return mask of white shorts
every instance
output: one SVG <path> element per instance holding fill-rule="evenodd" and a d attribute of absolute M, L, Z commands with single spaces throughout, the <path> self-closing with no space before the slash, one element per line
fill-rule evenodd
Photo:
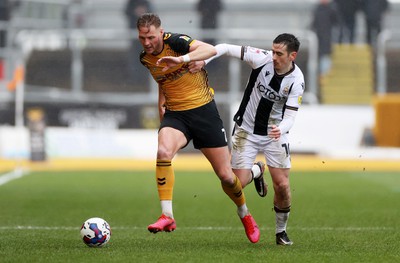
<path fill-rule="evenodd" d="M 258 153 L 261 152 L 264 154 L 267 165 L 276 168 L 291 168 L 290 149 L 289 147 L 288 134 L 283 134 L 278 141 L 275 140 L 267 136 L 256 135 L 248 132 L 237 126 L 236 125 L 232 140 L 232 151 L 231 149 L 232 159 L 231 161 L 233 169 L 251 169 Z"/>

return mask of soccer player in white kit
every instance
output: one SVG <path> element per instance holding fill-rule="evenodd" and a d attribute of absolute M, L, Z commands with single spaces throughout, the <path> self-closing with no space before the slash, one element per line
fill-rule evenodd
<path fill-rule="evenodd" d="M 232 140 L 232 167 L 234 172 L 240 180 L 243 187 L 255 180 L 255 183 L 265 184 L 264 180 L 256 182 L 258 176 L 262 175 L 262 171 L 255 171 L 254 162 L 259 151 L 264 154 L 272 180 L 274 189 L 274 208 L 276 215 L 276 244 L 281 245 L 292 245 L 293 243 L 287 235 L 286 229 L 291 206 L 291 196 L 289 178 L 289 173 L 291 166 L 289 142 L 288 133 L 294 122 L 299 107 L 301 103 L 305 86 L 303 73 L 295 63 L 300 44 L 297 38 L 291 34 L 284 33 L 279 35 L 273 40 L 272 49 L 268 51 L 248 46 L 241 46 L 226 44 L 216 45 L 217 55 L 205 54 L 196 58 L 196 60 L 206 59 L 205 64 L 222 55 L 226 55 L 238 58 L 248 63 L 252 69 L 240 106 L 234 117 L 235 128 Z M 159 62 L 164 62 L 169 67 L 181 61 L 183 57 L 165 57 Z"/>

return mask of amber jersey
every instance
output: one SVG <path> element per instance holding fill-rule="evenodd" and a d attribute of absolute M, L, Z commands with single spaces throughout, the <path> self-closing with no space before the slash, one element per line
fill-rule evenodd
<path fill-rule="evenodd" d="M 175 111 L 180 111 L 192 109 L 202 106 L 212 101 L 214 95 L 213 90 L 208 84 L 208 78 L 207 73 L 203 68 L 200 72 L 194 73 L 189 73 L 188 63 L 182 63 L 163 73 L 162 69 L 165 65 L 162 64 L 157 66 L 156 63 L 159 58 L 166 56 L 180 56 L 188 53 L 191 45 L 195 40 L 188 36 L 183 34 L 169 33 L 164 33 L 164 43 L 163 50 L 157 55 L 147 54 L 143 51 L 140 56 L 141 63 L 148 68 L 155 81 L 157 82 L 166 99 L 165 105 L 168 110 Z"/>

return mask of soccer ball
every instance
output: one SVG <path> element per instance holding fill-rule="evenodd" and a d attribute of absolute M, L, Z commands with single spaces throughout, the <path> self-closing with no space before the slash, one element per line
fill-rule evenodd
<path fill-rule="evenodd" d="M 111 230 L 110 226 L 104 219 L 96 217 L 88 219 L 87 219 L 83 224 L 80 230 L 80 232 L 83 242 L 90 247 L 101 247 L 108 243 L 110 239 L 111 235 Z"/>

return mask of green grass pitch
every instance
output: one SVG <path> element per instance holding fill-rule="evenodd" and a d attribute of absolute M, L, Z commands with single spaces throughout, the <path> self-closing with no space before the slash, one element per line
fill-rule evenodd
<path fill-rule="evenodd" d="M 251 184 L 245 190 L 248 205 L 261 230 L 261 237 L 259 243 L 253 244 L 248 241 L 236 212 L 235 206 L 223 192 L 218 179 L 212 172 L 199 172 L 177 171 L 174 198 L 174 215 L 177 222 L 176 232 L 151 234 L 147 230 L 147 225 L 156 220 L 160 214 L 160 208 L 153 171 L 128 171 L 86 172 L 34 172 L 0 186 L 0 262 L 200 262 L 400 262 L 400 173 L 384 172 L 291 172 L 292 208 L 288 226 L 288 234 L 295 244 L 289 248 L 275 245 L 274 229 L 275 221 L 272 202 L 273 192 L 272 187 L 265 198 L 259 198 Z M 105 218 L 111 224 L 112 234 L 110 242 L 104 248 L 89 248 L 81 241 L 79 231 L 81 225 L 86 219 L 95 216 Z M 270 185 L 272 180 L 266 176 Z"/>

